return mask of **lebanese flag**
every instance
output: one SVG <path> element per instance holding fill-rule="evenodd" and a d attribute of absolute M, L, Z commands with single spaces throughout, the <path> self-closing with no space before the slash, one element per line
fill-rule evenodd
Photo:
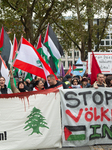
<path fill-rule="evenodd" d="M 22 38 L 22 41 L 21 46 L 19 50 L 19 52 L 17 56 L 15 61 L 14 62 L 13 66 L 22 70 L 30 73 L 45 79 L 45 80 L 47 79 L 47 75 L 52 74 L 54 75 L 56 79 L 57 79 L 57 78 L 50 67 L 48 65 L 43 59 L 37 51 L 26 39 Z"/>
<path fill-rule="evenodd" d="M 96 59 L 92 50 L 92 60 L 91 73 L 91 85 L 93 85 L 93 84 L 97 79 L 97 75 L 98 73 L 102 73 Z"/>

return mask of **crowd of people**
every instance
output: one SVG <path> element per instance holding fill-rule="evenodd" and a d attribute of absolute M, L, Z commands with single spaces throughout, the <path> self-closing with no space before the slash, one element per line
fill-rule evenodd
<path fill-rule="evenodd" d="M 0 94 L 5 94 L 16 93 L 32 91 L 38 91 L 47 89 L 57 87 L 61 85 L 63 88 L 64 89 L 71 89 L 84 88 L 88 88 L 92 87 L 96 88 L 101 87 L 112 87 L 112 75 L 107 75 L 107 76 L 101 73 L 97 74 L 97 82 L 96 80 L 92 86 L 91 84 L 91 79 L 89 75 L 85 73 L 83 77 L 79 76 L 71 75 L 68 74 L 64 77 L 60 76 L 56 77 L 59 79 L 57 81 L 55 77 L 55 76 L 51 74 L 47 76 L 47 81 L 41 77 L 35 76 L 35 78 L 30 81 L 30 80 L 28 77 L 25 81 L 24 78 L 22 76 L 16 77 L 16 86 L 14 83 L 14 78 L 12 70 L 9 71 L 10 77 L 11 89 L 8 88 L 5 83 L 5 78 L 1 76 L 0 79 Z"/>

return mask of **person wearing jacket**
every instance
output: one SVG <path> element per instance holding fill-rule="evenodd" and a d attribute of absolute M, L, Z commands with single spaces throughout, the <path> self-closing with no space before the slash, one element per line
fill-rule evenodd
<path fill-rule="evenodd" d="M 45 90 L 44 89 L 44 84 L 42 80 L 38 80 L 37 82 L 36 80 L 35 87 L 34 86 L 33 91 Z"/>
<path fill-rule="evenodd" d="M 95 88 L 102 87 L 106 87 L 107 86 L 104 82 L 104 74 L 100 73 L 98 73 L 97 76 L 97 81 L 94 82 L 93 87 Z"/>
<path fill-rule="evenodd" d="M 7 86 L 5 84 L 5 79 L 2 75 L 0 78 L 0 94 L 8 94 L 12 93 L 11 89 L 7 88 Z"/>
<path fill-rule="evenodd" d="M 52 74 L 51 74 L 47 76 L 47 79 L 49 86 L 50 84 L 49 88 L 53 88 L 61 85 L 63 86 L 63 89 L 67 89 L 69 87 L 63 82 L 61 82 L 55 79 L 55 76 Z"/>

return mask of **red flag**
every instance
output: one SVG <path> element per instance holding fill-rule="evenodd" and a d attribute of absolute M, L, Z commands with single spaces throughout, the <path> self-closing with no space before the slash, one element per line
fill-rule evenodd
<path fill-rule="evenodd" d="M 0 37 L 0 51 L 2 51 L 4 38 L 4 28 L 2 26 Z"/>
<path fill-rule="evenodd" d="M 13 49 L 12 60 L 16 59 L 15 58 L 18 46 L 17 40 L 16 37 L 14 38 Z"/>
<path fill-rule="evenodd" d="M 69 64 L 69 70 L 66 72 L 65 77 L 67 74 L 71 74 L 71 69 L 72 71 L 71 66 L 71 64 Z"/>
<path fill-rule="evenodd" d="M 97 75 L 98 73 L 102 73 L 96 59 L 92 50 L 92 59 L 91 72 L 91 86 L 97 79 Z"/>

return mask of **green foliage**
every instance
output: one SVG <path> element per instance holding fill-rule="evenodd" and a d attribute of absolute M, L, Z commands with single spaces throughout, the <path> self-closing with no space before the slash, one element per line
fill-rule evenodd
<path fill-rule="evenodd" d="M 106 1 L 106 0 L 55 0 L 40 0 L 42 1 L 34 0 L 1 0 L 0 27 L 4 26 L 5 28 L 9 33 L 10 38 L 13 39 L 13 34 L 15 33 L 18 40 L 20 39 L 21 35 L 22 35 L 34 45 L 37 44 L 38 38 L 41 33 L 43 37 L 44 37 L 47 25 L 49 23 L 52 25 L 53 29 L 58 36 L 60 40 L 60 42 L 64 50 L 68 51 L 73 45 L 80 50 L 82 54 L 84 54 L 84 50 L 91 51 L 93 48 L 94 44 L 99 45 L 101 39 L 105 37 L 106 29 L 108 28 L 109 22 L 109 18 L 112 14 L 111 13 L 112 1 L 110 0 Z M 99 24 L 95 24 L 93 23 L 95 16 L 100 16 L 100 20 Z M 63 15 L 69 11 L 73 12 L 72 13 L 71 17 L 66 17 Z M 84 60 L 84 56 L 82 55 L 82 60 Z M 87 25 L 87 28 L 85 28 L 85 25 Z"/>
<path fill-rule="evenodd" d="M 42 128 L 46 128 L 50 129 L 47 127 L 47 123 L 44 121 L 46 120 L 44 116 L 41 115 L 41 111 L 35 107 L 34 106 L 33 110 L 32 110 L 30 115 L 26 117 L 29 119 L 24 123 L 28 124 L 24 127 L 25 131 L 30 130 L 28 129 L 32 129 L 33 130 L 31 134 L 29 135 L 32 135 L 34 133 L 41 134 L 42 136 L 42 133 L 41 133 L 39 128 L 42 127 Z"/>

